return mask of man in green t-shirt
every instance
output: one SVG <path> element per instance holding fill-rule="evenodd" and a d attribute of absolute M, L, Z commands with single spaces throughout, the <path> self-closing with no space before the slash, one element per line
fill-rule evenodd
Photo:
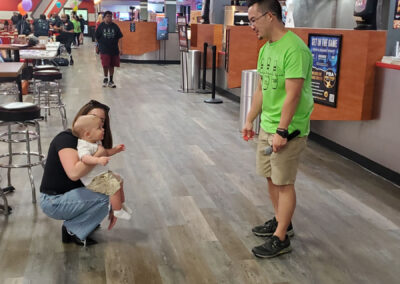
<path fill-rule="evenodd" d="M 300 155 L 306 146 L 306 141 L 310 126 L 310 116 L 313 109 L 313 100 L 311 88 L 312 56 L 310 50 L 302 40 L 292 32 L 285 29 L 282 19 L 282 10 L 278 0 L 248 0 L 248 15 L 251 27 L 256 33 L 259 39 L 266 39 L 267 43 L 260 49 L 257 69 L 261 78 L 254 96 L 251 108 L 248 114 L 243 132 L 244 137 L 251 139 L 254 119 L 261 113 L 261 125 L 257 153 L 257 172 L 268 179 L 268 189 L 276 216 L 262 225 L 252 228 L 253 233 L 258 236 L 269 237 L 264 244 L 253 248 L 252 252 L 258 257 L 273 257 L 291 251 L 289 236 L 294 234 L 291 222 L 296 203 L 296 195 L 294 186 Z M 287 135 L 298 129 L 301 134 L 288 142 Z M 265 155 L 265 150 L 270 145 L 273 150 L 272 155 Z"/>

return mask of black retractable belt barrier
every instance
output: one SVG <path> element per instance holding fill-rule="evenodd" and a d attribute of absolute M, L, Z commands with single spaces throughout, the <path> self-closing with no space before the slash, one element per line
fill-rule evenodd
<path fill-rule="evenodd" d="M 211 45 L 212 51 L 212 91 L 212 95 L 211 99 L 204 100 L 205 103 L 209 103 L 216 104 L 222 103 L 224 102 L 220 99 L 216 99 L 215 97 L 216 79 L 216 47 L 214 44 L 212 47 Z M 203 79 L 203 84 L 204 82 L 204 77 Z"/>
<path fill-rule="evenodd" d="M 207 62 L 207 55 L 208 43 L 206 42 L 204 43 L 203 56 L 203 62 L 202 66 L 203 70 L 202 84 L 202 88 L 196 91 L 198 93 L 207 94 L 211 93 L 211 90 L 207 89 L 206 86 L 206 80 Z"/>

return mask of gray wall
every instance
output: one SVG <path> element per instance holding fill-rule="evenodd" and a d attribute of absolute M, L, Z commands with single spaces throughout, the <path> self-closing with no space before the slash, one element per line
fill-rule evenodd
<path fill-rule="evenodd" d="M 224 16 L 225 6 L 230 5 L 230 0 L 210 0 L 210 23 L 213 24 L 224 24 Z"/>
<path fill-rule="evenodd" d="M 398 29 L 393 29 L 393 23 L 396 0 L 390 0 L 389 20 L 388 29 L 387 40 L 386 51 L 386 55 L 394 55 L 394 49 L 395 43 L 396 41 L 400 41 L 400 30 Z"/>
<path fill-rule="evenodd" d="M 45 10 L 49 4 L 49 3 L 53 1 L 51 0 L 42 0 L 36 8 L 35 11 L 34 11 L 32 16 L 36 19 L 37 17 L 38 19 L 41 13 L 42 15 L 45 11 Z"/>
<path fill-rule="evenodd" d="M 353 17 L 354 4 L 354 0 L 293 0 L 294 10 L 294 22 L 296 27 L 304 27 L 327 28 L 334 28 L 351 29 L 355 27 L 355 21 Z"/>

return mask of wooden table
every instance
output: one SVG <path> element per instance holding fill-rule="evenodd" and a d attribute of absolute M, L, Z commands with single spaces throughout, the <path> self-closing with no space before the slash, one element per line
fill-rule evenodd
<path fill-rule="evenodd" d="M 8 62 L 6 63 L 0 63 L 0 78 L 5 78 L 10 79 L 8 78 L 14 79 L 17 83 L 19 91 L 18 101 L 22 102 L 22 94 L 21 75 L 22 71 L 25 64 L 26 63 L 14 62 Z"/>
<path fill-rule="evenodd" d="M 8 50 L 10 53 L 12 49 L 14 52 L 14 60 L 15 62 L 19 62 L 20 60 L 20 55 L 19 50 L 22 49 L 27 48 L 28 46 L 28 44 L 0 44 L 0 50 Z"/>

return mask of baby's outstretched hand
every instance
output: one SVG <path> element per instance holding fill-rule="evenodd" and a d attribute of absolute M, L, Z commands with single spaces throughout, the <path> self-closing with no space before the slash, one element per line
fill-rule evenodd
<path fill-rule="evenodd" d="M 124 144 L 120 144 L 116 146 L 116 147 L 119 153 L 120 152 L 125 150 L 125 145 Z"/>
<path fill-rule="evenodd" d="M 100 157 L 99 160 L 99 164 L 103 165 L 103 166 L 107 165 L 110 159 L 109 157 Z"/>

